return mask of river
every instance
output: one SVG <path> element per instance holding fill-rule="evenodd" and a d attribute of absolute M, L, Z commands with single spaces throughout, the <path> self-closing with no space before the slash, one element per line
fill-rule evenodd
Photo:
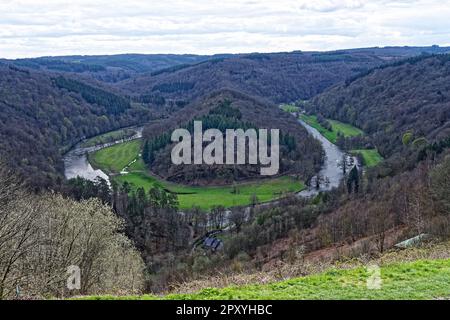
<path fill-rule="evenodd" d="M 325 159 L 319 174 L 327 183 L 321 183 L 319 189 L 316 188 L 315 183 L 317 176 L 312 179 L 310 187 L 298 193 L 299 196 L 306 197 L 311 197 L 323 191 L 328 191 L 339 186 L 340 183 L 344 176 L 341 164 L 344 157 L 345 156 L 347 168 L 351 169 L 353 165 L 358 164 L 356 157 L 349 156 L 338 147 L 327 139 L 316 129 L 301 120 L 298 120 L 300 124 L 304 126 L 311 135 L 321 143 L 325 153 Z"/>
<path fill-rule="evenodd" d="M 125 139 L 121 139 L 110 143 L 107 143 L 90 147 L 82 147 L 83 141 L 79 143 L 67 153 L 64 155 L 65 175 L 66 179 L 76 178 L 78 176 L 93 181 L 98 177 L 105 179 L 110 185 L 110 180 L 107 174 L 101 170 L 93 168 L 89 162 L 87 156 L 87 154 L 113 145 L 141 138 L 142 137 L 143 127 L 134 127 L 129 129 L 135 130 L 135 134 L 131 137 Z"/>
<path fill-rule="evenodd" d="M 325 153 L 325 160 L 319 174 L 327 183 L 323 182 L 318 189 L 315 186 L 315 180 L 317 177 L 312 178 L 311 186 L 297 194 L 302 197 L 310 197 L 315 195 L 322 191 L 327 191 L 333 188 L 338 187 L 343 177 L 343 173 L 340 164 L 345 153 L 335 145 L 329 141 L 317 130 L 301 120 L 298 120 L 300 124 L 306 128 L 311 135 L 321 142 Z M 89 162 L 87 156 L 88 153 L 116 144 L 140 138 L 142 137 L 143 127 L 134 127 L 135 135 L 129 138 L 91 147 L 82 147 L 82 142 L 78 144 L 64 156 L 65 172 L 65 177 L 68 179 L 79 176 L 92 181 L 99 177 L 103 178 L 110 184 L 109 176 L 101 170 L 93 168 Z M 352 157 L 347 157 L 348 167 L 356 163 L 356 158 Z"/>

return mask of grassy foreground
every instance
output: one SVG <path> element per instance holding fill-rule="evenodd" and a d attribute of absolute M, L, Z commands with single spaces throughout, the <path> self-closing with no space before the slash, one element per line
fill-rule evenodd
<path fill-rule="evenodd" d="M 122 183 L 126 181 L 132 184 L 135 189 L 141 187 L 147 190 L 157 185 L 162 187 L 178 195 L 179 204 L 181 209 L 189 209 L 195 206 L 205 210 L 218 206 L 230 207 L 247 205 L 251 204 L 251 197 L 255 194 L 259 202 L 266 202 L 280 197 L 287 193 L 296 192 L 303 190 L 305 186 L 301 181 L 289 176 L 261 180 L 233 185 L 196 187 L 177 184 L 162 180 L 150 175 L 147 170 L 139 154 L 141 149 L 141 140 L 135 140 L 105 148 L 91 154 L 89 158 L 92 164 L 108 173 L 118 173 L 123 170 L 126 166 L 133 162 L 126 170 L 128 174 L 117 175 L 111 176 L 115 181 Z"/>
<path fill-rule="evenodd" d="M 353 269 L 331 269 L 327 272 L 264 285 L 252 285 L 228 287 L 220 289 L 212 288 L 205 289 L 193 294 L 173 294 L 162 297 L 151 295 L 118 297 L 112 296 L 97 296 L 83 297 L 83 299 L 140 299 L 144 300 L 153 299 L 195 300 L 232 299 L 290 299 L 403 299 L 431 299 L 450 298 L 450 259 L 443 259 L 439 260 L 420 260 L 412 262 L 391 264 L 381 267 L 381 280 L 379 289 L 369 289 L 367 284 L 371 274 L 366 268 L 361 267 Z"/>
<path fill-rule="evenodd" d="M 344 137 L 350 137 L 362 135 L 365 133 L 363 131 L 349 124 L 340 122 L 336 120 L 328 119 L 327 120 L 331 125 L 332 131 L 328 130 L 318 123 L 316 115 L 307 115 L 303 114 L 299 117 L 305 122 L 316 129 L 327 139 L 331 142 L 335 144 L 339 133 Z M 364 161 L 364 165 L 367 167 L 373 167 L 379 164 L 383 159 L 376 149 L 359 149 L 349 151 L 353 154 L 360 154 Z"/>

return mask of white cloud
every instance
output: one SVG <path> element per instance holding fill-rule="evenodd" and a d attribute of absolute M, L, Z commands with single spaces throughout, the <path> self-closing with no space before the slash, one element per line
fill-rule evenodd
<path fill-rule="evenodd" d="M 33 0 L 0 0 L 0 57 L 10 58 L 49 55 L 80 54 L 107 54 L 131 52 L 152 53 L 197 53 L 206 54 L 228 52 L 236 52 L 308 50 L 329 50 L 341 48 L 393 45 L 413 45 L 450 44 L 450 1 L 426 0 L 399 1 L 337 0 L 307 1 L 303 0 L 238 1 L 234 0 L 168 0 L 164 1 L 112 0 L 45 1 Z"/>

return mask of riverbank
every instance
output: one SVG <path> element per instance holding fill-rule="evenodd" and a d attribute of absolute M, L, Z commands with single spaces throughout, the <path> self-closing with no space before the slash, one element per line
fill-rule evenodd
<path fill-rule="evenodd" d="M 330 125 L 332 129 L 328 129 L 322 126 L 318 121 L 317 116 L 311 115 L 301 114 L 300 119 L 306 123 L 320 132 L 320 134 L 327 138 L 331 143 L 336 144 L 339 136 L 346 138 L 360 136 L 364 135 L 364 132 L 360 129 L 349 124 L 341 122 L 336 120 L 330 119 L 325 119 Z M 373 167 L 377 165 L 383 161 L 383 157 L 379 153 L 377 149 L 373 148 L 374 149 L 361 149 L 349 150 L 349 153 L 355 156 L 360 156 L 362 160 L 361 165 L 368 167 Z"/>
<path fill-rule="evenodd" d="M 291 193 L 301 192 L 305 187 L 303 183 L 294 177 L 288 176 L 276 177 L 237 183 L 229 185 L 215 186 L 191 186 L 173 183 L 154 176 L 147 169 L 144 164 L 140 154 L 141 150 L 141 140 L 130 141 L 99 150 L 89 155 L 89 158 L 95 167 L 101 169 L 109 174 L 110 178 L 121 184 L 127 182 L 131 185 L 133 189 L 142 188 L 147 191 L 156 186 L 159 186 L 173 193 L 177 194 L 179 202 L 180 209 L 189 209 L 193 207 L 198 207 L 204 210 L 208 210 L 215 206 L 222 206 L 226 208 L 238 206 L 245 206 L 253 204 L 255 202 L 261 203 L 274 200 Z"/>
<path fill-rule="evenodd" d="M 297 194 L 302 197 L 310 197 L 322 192 L 338 187 L 343 177 L 343 172 L 339 165 L 345 155 L 339 148 L 328 140 L 317 130 L 299 119 L 300 125 L 304 126 L 312 136 L 320 141 L 323 147 L 326 157 L 319 174 L 324 180 L 317 189 L 313 180 L 310 187 L 306 187 L 303 183 L 294 177 L 288 176 L 251 181 L 224 186 L 206 186 L 202 187 L 181 185 L 165 181 L 152 175 L 145 166 L 140 156 L 141 144 L 138 133 L 129 141 L 116 141 L 110 144 L 86 148 L 79 147 L 72 150 L 72 159 L 66 163 L 66 178 L 74 177 L 78 174 L 85 178 L 92 180 L 99 176 L 109 181 L 113 179 L 120 183 L 129 182 L 134 189 L 141 187 L 147 191 L 154 186 L 161 186 L 169 191 L 177 194 L 181 209 L 189 209 L 195 206 L 207 211 L 215 206 L 222 206 L 226 208 L 251 205 L 255 203 L 264 203 L 274 201 L 289 194 Z M 356 164 L 356 157 L 347 157 L 349 165 Z"/>
<path fill-rule="evenodd" d="M 99 177 L 105 180 L 110 184 L 109 176 L 103 171 L 100 168 L 92 166 L 88 159 L 88 155 L 96 151 L 118 144 L 138 139 L 142 137 L 143 127 L 127 127 L 126 130 L 134 130 L 134 135 L 130 137 L 124 138 L 103 144 L 86 147 L 82 147 L 84 143 L 90 140 L 82 141 L 77 144 L 69 151 L 63 157 L 65 169 L 64 173 L 66 179 L 70 179 L 78 177 L 93 181 Z M 117 130 L 117 131 L 125 129 L 126 128 Z M 112 132 L 107 134 L 112 134 Z"/>

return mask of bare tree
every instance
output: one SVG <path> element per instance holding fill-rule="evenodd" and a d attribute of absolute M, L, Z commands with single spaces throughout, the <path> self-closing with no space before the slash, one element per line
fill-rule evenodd
<path fill-rule="evenodd" d="M 246 220 L 246 216 L 245 211 L 246 210 L 238 208 L 232 210 L 230 216 L 230 223 L 231 221 L 234 225 L 236 229 L 236 232 L 239 233 L 243 224 L 244 224 Z"/>
<path fill-rule="evenodd" d="M 3 170 L 0 174 L 0 203 L 0 299 L 14 297 L 14 291 L 18 286 L 24 294 L 40 296 L 46 295 L 61 296 L 76 294 L 127 292 L 139 292 L 143 284 L 143 272 L 144 266 L 140 255 L 127 238 L 122 234 L 123 222 L 114 214 L 110 208 L 97 199 L 78 202 L 52 194 L 36 196 L 23 191 L 11 176 Z M 74 265 L 81 269 L 81 287 L 79 291 L 69 291 L 66 286 L 67 276 L 67 268 Z"/>

